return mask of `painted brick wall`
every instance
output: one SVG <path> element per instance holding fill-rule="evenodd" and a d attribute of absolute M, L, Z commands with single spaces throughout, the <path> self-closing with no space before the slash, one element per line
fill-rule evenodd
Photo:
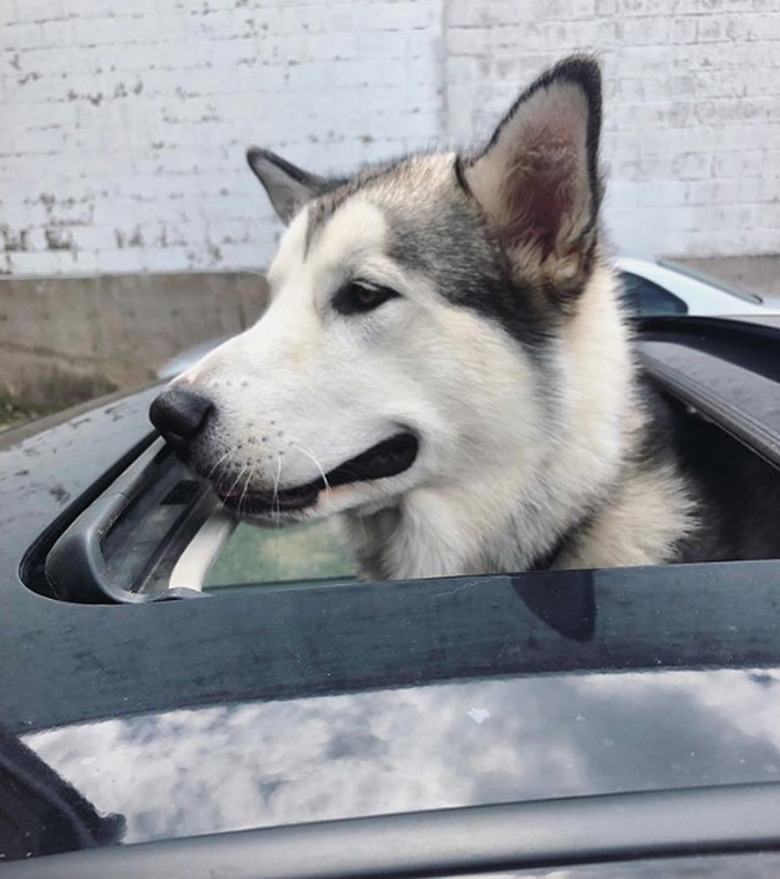
<path fill-rule="evenodd" d="M 599 51 L 607 74 L 605 156 L 611 172 L 608 223 L 620 249 L 647 254 L 722 255 L 777 252 L 780 239 L 780 0 L 305 0 L 0 0 L 0 273 L 41 275 L 263 268 L 279 233 L 261 190 L 247 172 L 242 153 L 248 144 L 268 145 L 315 170 L 331 171 L 444 141 L 462 143 L 486 133 L 521 86 L 549 62 L 574 48 Z"/>
<path fill-rule="evenodd" d="M 263 267 L 278 231 L 260 186 L 248 170 L 243 155 L 248 144 L 269 145 L 293 159 L 324 170 L 347 169 L 359 162 L 430 145 L 439 127 L 441 66 L 439 62 L 441 7 L 436 0 L 325 2 L 213 0 L 0 0 L 2 47 L 2 90 L 0 94 L 0 227 L 6 250 L 0 264 L 18 274 L 121 272 Z"/>
<path fill-rule="evenodd" d="M 468 0 L 450 0 L 447 12 L 447 95 L 449 134 L 457 139 L 468 139 L 473 131 L 489 128 L 517 92 L 517 82 L 524 82 L 561 55 L 578 48 L 598 52 L 605 74 L 604 160 L 609 173 L 606 217 L 614 244 L 624 251 L 640 255 L 726 256 L 780 252 L 780 0 L 493 0 L 479 4 Z"/>

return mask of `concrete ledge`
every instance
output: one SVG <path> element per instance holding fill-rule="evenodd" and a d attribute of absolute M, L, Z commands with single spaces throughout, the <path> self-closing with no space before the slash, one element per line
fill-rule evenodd
<path fill-rule="evenodd" d="M 113 390 L 141 384 L 153 378 L 158 367 L 175 354 L 208 339 L 238 332 L 255 323 L 267 302 L 267 285 L 263 276 L 245 273 L 177 274 L 104 276 L 80 278 L 27 279 L 0 279 L 0 402 L 32 410 L 45 410 L 66 406 Z"/>

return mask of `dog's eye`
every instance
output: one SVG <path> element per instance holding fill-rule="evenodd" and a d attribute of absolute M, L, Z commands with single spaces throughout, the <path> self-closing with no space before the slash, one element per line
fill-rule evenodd
<path fill-rule="evenodd" d="M 398 293 L 390 288 L 379 286 L 360 281 L 362 282 L 350 282 L 339 289 L 333 300 L 333 306 L 337 312 L 344 315 L 367 312 L 377 308 L 390 299 L 398 297 Z"/>

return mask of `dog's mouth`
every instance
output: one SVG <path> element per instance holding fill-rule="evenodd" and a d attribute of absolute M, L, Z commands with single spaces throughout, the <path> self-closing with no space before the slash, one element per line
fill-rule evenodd
<path fill-rule="evenodd" d="M 400 433 L 375 445 L 366 451 L 342 464 L 311 482 L 298 486 L 276 490 L 248 491 L 244 488 L 233 488 L 223 493 L 217 488 L 217 492 L 224 504 L 242 515 L 259 515 L 303 510 L 315 504 L 320 492 L 324 489 L 356 482 L 370 481 L 398 475 L 411 467 L 418 453 L 419 442 L 412 433 Z"/>

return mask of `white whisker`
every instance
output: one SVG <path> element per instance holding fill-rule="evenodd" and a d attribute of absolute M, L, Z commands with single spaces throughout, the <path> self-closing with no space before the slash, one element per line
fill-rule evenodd
<path fill-rule="evenodd" d="M 247 464 L 240 470 L 238 475 L 229 489 L 228 494 L 232 494 L 234 490 L 240 483 L 242 477 L 244 473 L 248 466 Z"/>
<path fill-rule="evenodd" d="M 217 469 L 223 463 L 225 459 L 233 453 L 236 449 L 228 449 L 228 451 L 218 459 L 218 460 L 209 470 L 205 477 L 208 481 L 210 479 Z"/>
<path fill-rule="evenodd" d="M 315 455 L 310 452 L 304 447 L 294 443 L 290 443 L 290 446 L 298 450 L 307 456 L 315 465 L 319 471 L 323 480 L 326 490 L 330 493 L 331 488 L 324 470 Z"/>
<path fill-rule="evenodd" d="M 238 505 L 238 509 L 239 515 L 241 510 L 241 505 L 245 499 L 248 489 L 258 464 L 254 464 L 251 469 L 249 475 L 246 480 L 243 491 L 240 497 Z"/>
<path fill-rule="evenodd" d="M 277 454 L 277 471 L 275 475 L 273 492 L 272 507 L 272 512 L 276 507 L 277 525 L 280 525 L 280 517 L 281 509 L 278 495 L 282 466 L 281 456 Z"/>
<path fill-rule="evenodd" d="M 279 541 L 279 532 L 281 528 L 281 513 L 280 504 L 278 500 L 278 493 L 281 476 L 282 465 L 281 456 L 277 454 L 277 471 L 275 475 L 272 504 L 272 517 L 275 512 L 276 520 L 276 527 L 274 544 L 276 552 L 277 578 L 280 574 L 281 564 L 281 555 Z"/>

